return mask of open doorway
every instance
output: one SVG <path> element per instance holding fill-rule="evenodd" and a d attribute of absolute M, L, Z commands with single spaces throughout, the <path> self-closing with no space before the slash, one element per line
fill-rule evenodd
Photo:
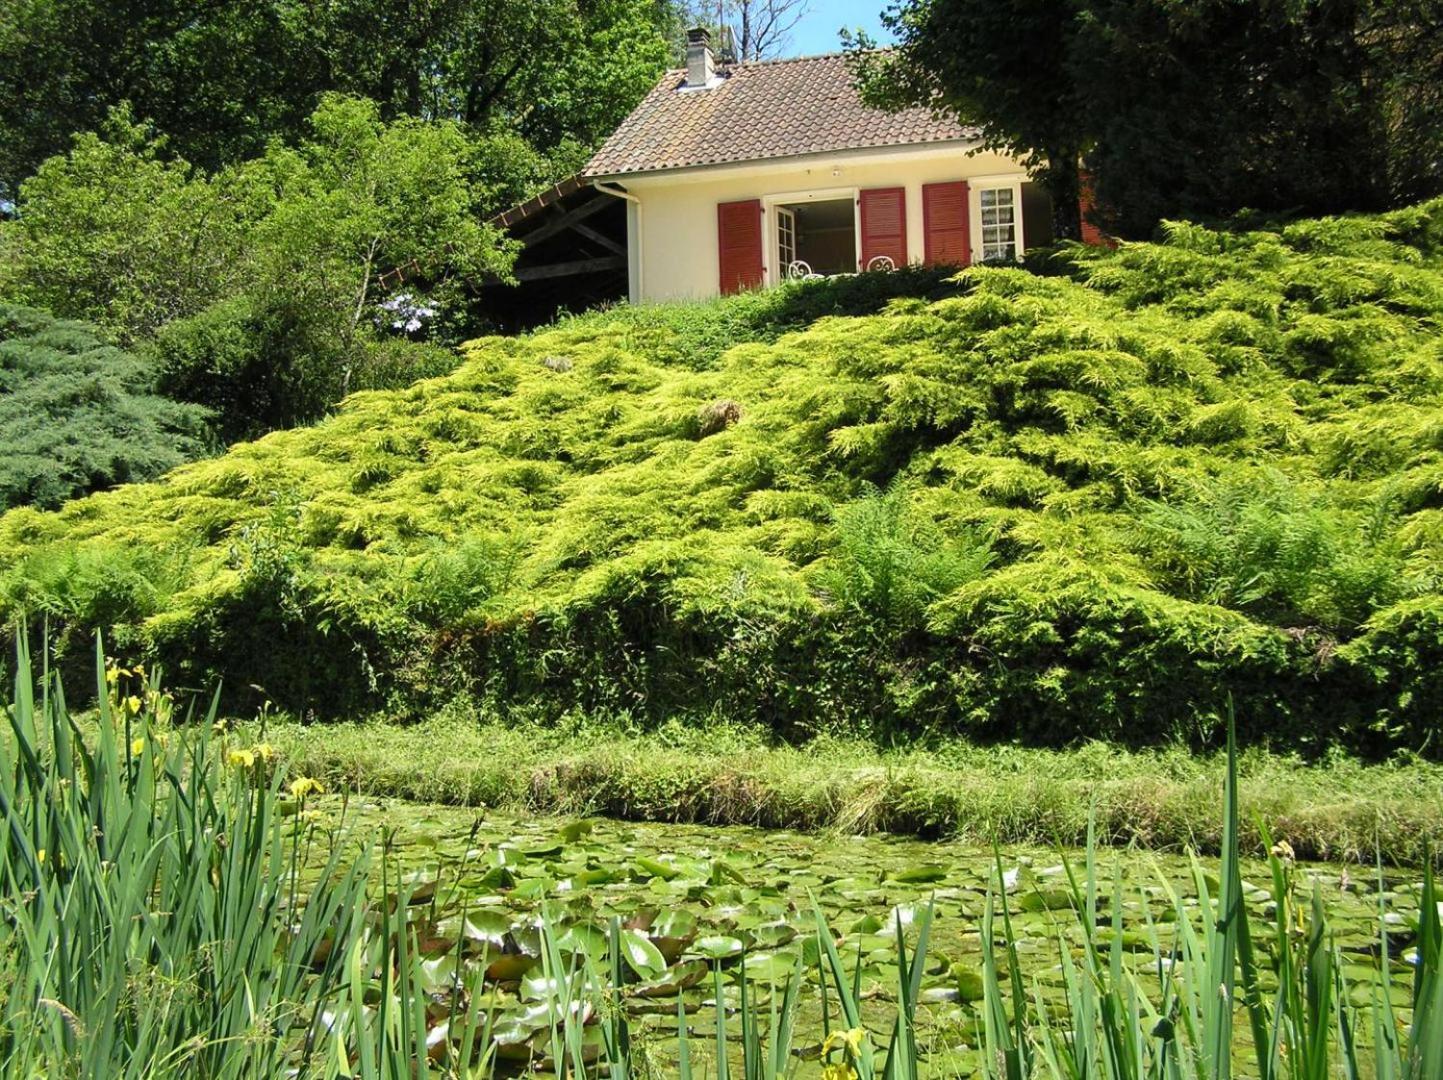
<path fill-rule="evenodd" d="M 775 210 L 777 262 L 782 278 L 792 278 L 813 275 L 831 275 L 856 272 L 858 259 L 854 198 L 847 197 L 777 205 Z"/>

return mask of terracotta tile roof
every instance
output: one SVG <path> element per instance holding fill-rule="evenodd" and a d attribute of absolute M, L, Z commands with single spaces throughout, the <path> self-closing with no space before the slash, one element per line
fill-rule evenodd
<path fill-rule="evenodd" d="M 767 159 L 844 150 L 975 139 L 976 131 L 918 108 L 893 114 L 865 107 L 860 98 L 844 55 L 833 55 L 739 64 L 723 69 L 718 84 L 709 89 L 686 90 L 686 70 L 670 70 L 587 164 L 585 175 L 595 177 Z"/>

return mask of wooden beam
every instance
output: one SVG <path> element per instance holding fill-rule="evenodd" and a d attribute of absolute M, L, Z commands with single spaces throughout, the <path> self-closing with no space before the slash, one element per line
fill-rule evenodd
<path fill-rule="evenodd" d="M 617 197 L 609 195 L 601 194 L 558 218 L 556 218 L 521 238 L 523 248 L 529 248 L 575 225 L 610 205 Z"/>
<path fill-rule="evenodd" d="M 625 269 L 628 265 L 626 256 L 607 256 L 596 258 L 570 261 L 518 269 L 513 272 L 518 282 L 525 282 L 613 270 Z"/>
<path fill-rule="evenodd" d="M 568 196 L 581 189 L 585 184 L 579 173 L 567 179 L 533 198 L 491 218 L 487 223 L 503 228 L 508 228 L 545 209 L 553 203 Z"/>
<path fill-rule="evenodd" d="M 625 246 L 613 240 L 597 230 L 585 224 L 579 223 L 573 223 L 571 230 L 584 237 L 591 240 L 600 246 L 618 255 L 625 256 L 627 251 Z"/>

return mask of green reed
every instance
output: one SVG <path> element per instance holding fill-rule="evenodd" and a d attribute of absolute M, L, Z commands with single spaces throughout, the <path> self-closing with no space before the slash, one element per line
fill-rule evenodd
<path fill-rule="evenodd" d="M 861 957 L 850 966 L 819 907 L 812 918 L 814 972 L 801 956 L 779 986 L 734 969 L 738 995 L 729 1007 L 723 959 L 709 964 L 711 1045 L 694 1037 L 679 981 L 675 1035 L 636 1025 L 637 976 L 625 950 L 641 948 L 613 918 L 601 953 L 578 946 L 542 908 L 537 923 L 540 991 L 522 1022 L 500 1010 L 486 961 L 424 941 L 414 881 L 398 880 L 385 849 L 333 846 L 307 820 L 304 787 L 289 787 L 262 747 L 237 748 L 216 725 L 216 707 L 172 725 L 158 702 L 118 695 L 97 647 L 98 721 L 81 729 L 48 671 L 36 676 L 23 643 L 0 759 L 0 1069 L 5 1077 L 162 1078 L 474 1078 L 529 1071 L 624 1080 L 661 1074 L 722 1080 L 777 1080 L 800 1073 L 835 1080 L 910 1080 L 937 1073 L 919 1010 L 933 911 L 928 907 L 908 931 L 898 914 L 890 1020 L 864 1014 Z M 1270 855 L 1272 918 L 1256 919 L 1243 900 L 1235 746 L 1231 744 L 1224 794 L 1224 853 L 1215 879 L 1194 859 L 1195 902 L 1168 887 L 1168 918 L 1147 915 L 1141 952 L 1125 952 L 1121 878 L 1106 892 L 1093 840 L 1081 868 L 1065 865 L 1072 908 L 1057 913 L 1082 940 L 1080 951 L 1059 931 L 1063 1001 L 1047 1003 L 1020 963 L 1003 865 L 979 925 L 983 945 L 977 1055 L 988 1080 L 1227 1080 L 1235 1071 L 1265 1080 L 1322 1080 L 1331 1076 L 1431 1080 L 1443 1076 L 1443 934 L 1431 859 L 1426 861 L 1418 919 L 1401 951 L 1380 911 L 1376 948 L 1380 973 L 1366 1008 L 1357 1006 L 1319 894 L 1303 896 L 1285 844 Z M 798 1046 L 799 1003 L 812 993 L 822 1005 L 821 1044 Z M 1408 1008 L 1396 1009 L 1387 990 L 1400 962 L 1413 969 Z M 301 896 L 301 866 L 321 869 Z"/>

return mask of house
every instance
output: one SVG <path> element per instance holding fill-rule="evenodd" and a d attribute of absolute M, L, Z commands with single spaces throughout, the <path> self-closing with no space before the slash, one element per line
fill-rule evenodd
<path fill-rule="evenodd" d="M 977 131 L 919 108 L 891 114 L 864 106 L 842 54 L 718 66 L 704 29 L 689 32 L 686 69 L 669 71 L 593 157 L 582 175 L 596 189 L 626 200 L 627 293 L 633 302 L 699 298 L 777 283 L 788 277 L 837 274 L 922 263 L 957 265 L 1017 258 L 1026 248 L 1051 241 L 1051 201 L 1013 156 L 981 150 Z"/>

